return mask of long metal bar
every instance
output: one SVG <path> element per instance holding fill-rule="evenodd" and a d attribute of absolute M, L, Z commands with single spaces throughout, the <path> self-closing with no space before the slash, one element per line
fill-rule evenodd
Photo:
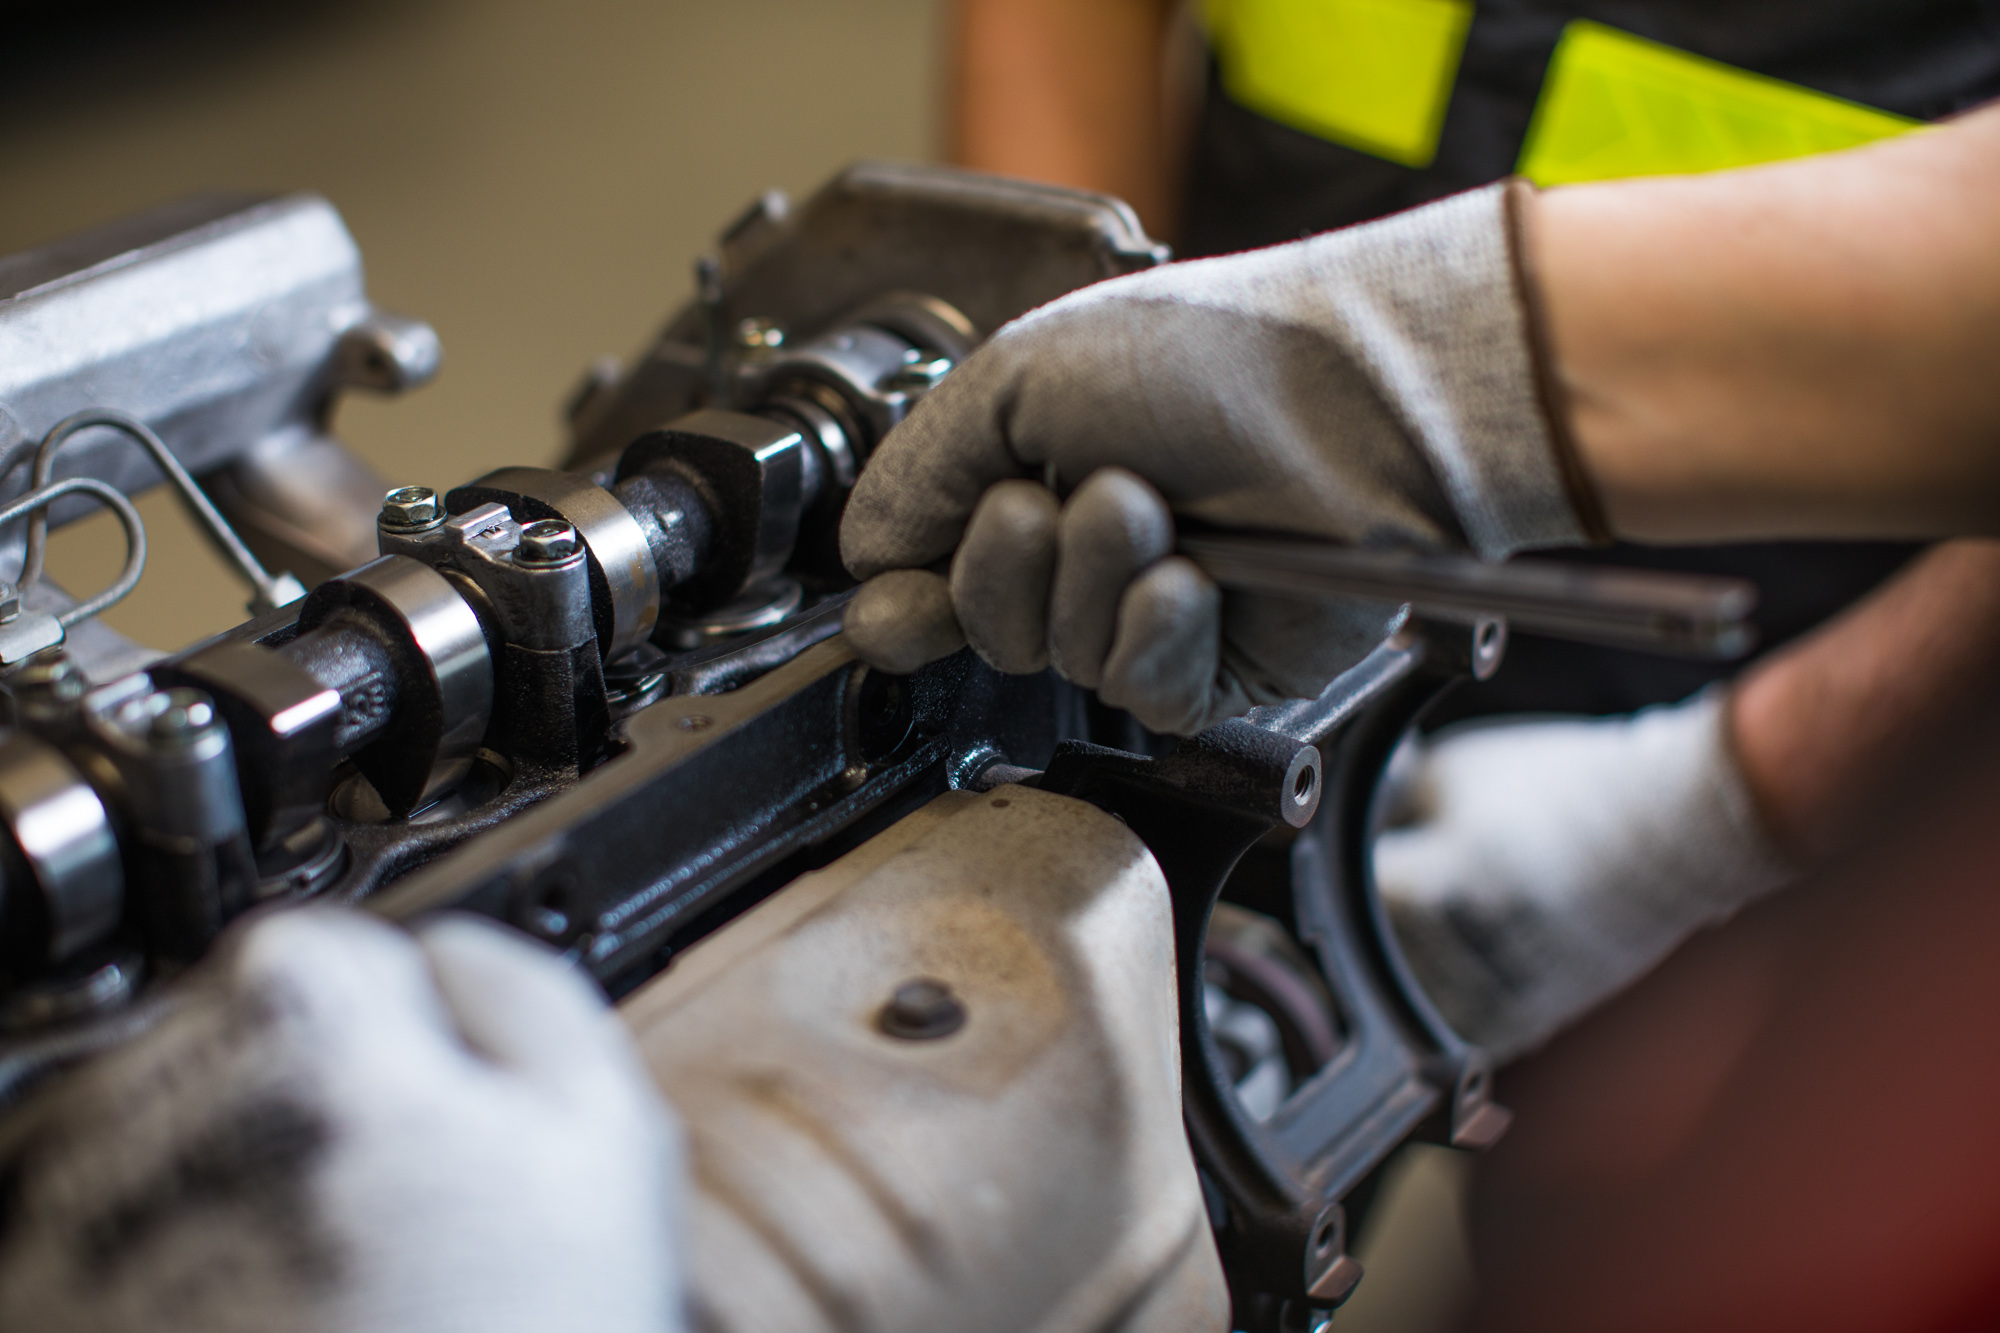
<path fill-rule="evenodd" d="M 1183 537 L 1178 547 L 1223 587 L 1247 591 L 1408 603 L 1418 613 L 1451 620 L 1499 614 L 1517 629 L 1565 639 L 1686 656 L 1725 659 L 1743 655 L 1755 644 L 1755 629 L 1747 620 L 1758 599 L 1755 586 L 1737 579 L 1526 560 L 1491 563 L 1467 557 L 1354 548 L 1303 539 L 1204 535 Z"/>

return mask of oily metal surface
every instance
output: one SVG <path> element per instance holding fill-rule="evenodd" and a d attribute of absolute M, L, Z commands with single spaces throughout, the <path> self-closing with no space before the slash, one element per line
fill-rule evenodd
<path fill-rule="evenodd" d="M 950 792 L 747 915 L 627 999 L 622 1010 L 661 1086 L 686 1121 L 695 1189 L 687 1222 L 698 1325 L 711 1330 L 1006 1330 L 1225 1330 L 1228 1301 L 1180 1116 L 1173 920 L 1164 877 L 1142 844 L 1115 819 L 1082 802 L 1006 785 L 987 793 Z M 963 1024 L 934 1040 L 894 1036 L 880 1018 L 912 981 L 928 982 L 963 1004 Z"/>

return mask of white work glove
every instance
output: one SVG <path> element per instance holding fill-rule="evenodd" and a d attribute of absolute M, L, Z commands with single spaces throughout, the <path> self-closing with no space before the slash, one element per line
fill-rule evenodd
<path fill-rule="evenodd" d="M 680 1166 L 678 1134 L 616 1016 L 583 980 L 538 945 L 472 918 L 443 918 L 411 936 L 357 912 L 308 907 L 258 918 L 183 982 L 171 1010 L 152 1031 L 66 1076 L 7 1126 L 0 1156 L 0 1328 L 62 1333 L 669 1333 L 681 1325 L 674 1247 Z"/>
<path fill-rule="evenodd" d="M 1626 717 L 1488 722 L 1437 735 L 1415 752 L 1409 773 L 1391 773 L 1397 818 L 1411 821 L 1380 833 L 1373 853 L 1377 885 L 1406 956 L 1430 997 L 1453 1028 L 1503 1061 L 1532 1048 L 1653 968 L 1686 937 L 1788 881 L 1794 870 L 1766 835 L 1727 743 L 1725 694 L 1714 690 Z"/>
<path fill-rule="evenodd" d="M 1466 549 L 1485 557 L 1585 540 L 1537 392 L 1526 312 L 1511 258 L 1504 187 L 1494 186 L 1368 225 L 1244 255 L 1167 266 L 1085 288 L 1007 325 L 944 381 L 875 451 L 850 498 L 840 534 L 844 561 L 865 583 L 847 612 L 845 630 L 858 655 L 887 671 L 910 671 L 968 641 L 996 669 L 1025 674 L 1049 665 L 1157 731 L 1189 734 L 1259 704 L 1315 695 L 1396 627 L 1399 608 L 1220 592 L 1192 562 L 1174 555 L 1176 517 L 1236 531 L 1301 534 L 1366 545 Z M 955 552 L 948 580 L 930 568 Z"/>

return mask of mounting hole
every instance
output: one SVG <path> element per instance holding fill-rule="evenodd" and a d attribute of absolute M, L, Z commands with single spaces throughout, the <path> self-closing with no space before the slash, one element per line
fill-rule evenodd
<path fill-rule="evenodd" d="M 1321 799 L 1321 767 L 1319 751 L 1309 746 L 1301 749 L 1293 759 L 1286 778 L 1281 781 L 1279 796 L 1281 807 L 1280 813 L 1285 822 L 1294 827 L 1303 827 L 1309 822 Z"/>
<path fill-rule="evenodd" d="M 856 752 L 864 762 L 872 764 L 888 759 L 901 749 L 914 727 L 914 709 L 911 689 L 906 678 L 872 670 L 863 670 L 853 694 L 853 721 Z"/>
<path fill-rule="evenodd" d="M 1491 677 L 1501 664 L 1507 644 L 1507 624 L 1503 618 L 1487 617 L 1476 622 L 1472 637 L 1472 673 L 1477 680 L 1485 680 Z"/>

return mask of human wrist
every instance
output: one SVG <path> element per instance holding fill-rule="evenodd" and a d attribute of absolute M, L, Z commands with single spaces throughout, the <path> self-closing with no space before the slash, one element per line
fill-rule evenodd
<path fill-rule="evenodd" d="M 1519 176 L 1505 182 L 1505 214 L 1512 271 L 1521 307 L 1532 378 L 1552 454 L 1582 535 L 1590 546 L 1604 546 L 1614 541 L 1596 480 L 1591 476 L 1576 436 L 1570 394 L 1557 365 L 1549 317 L 1538 271 L 1535 228 L 1539 193 L 1531 182 Z"/>
<path fill-rule="evenodd" d="M 1505 183 L 1459 194 L 1387 219 L 1305 241 L 1303 277 L 1320 285 L 1329 311 L 1324 332 L 1373 380 L 1437 480 L 1470 547 L 1484 558 L 1501 558 L 1521 549 L 1590 543 L 1602 535 L 1586 476 L 1567 474 L 1561 433 L 1567 416 L 1552 410 L 1554 388 L 1539 371 L 1531 250 L 1523 244 L 1522 190 Z"/>
<path fill-rule="evenodd" d="M 1798 695 L 1796 674 L 1779 665 L 1749 671 L 1729 692 L 1724 711 L 1726 743 L 1747 797 L 1774 843 L 1796 858 L 1809 859 L 1820 839 L 1809 811 L 1824 802 L 1823 794 L 1809 789 L 1820 784 L 1823 776 L 1801 762 L 1794 743 L 1799 736 L 1799 705 L 1808 701 Z"/>
<path fill-rule="evenodd" d="M 1797 859 L 1822 861 L 1873 826 L 1869 812 L 1892 804 L 1893 794 L 1950 754 L 1966 719 L 1989 705 L 1992 660 L 2000 650 L 2000 542 L 1968 540 L 1942 544 L 1919 557 L 1887 584 L 1828 624 L 1758 663 L 1735 686 L 1729 705 L 1729 741 L 1748 788 L 1775 840 Z"/>

